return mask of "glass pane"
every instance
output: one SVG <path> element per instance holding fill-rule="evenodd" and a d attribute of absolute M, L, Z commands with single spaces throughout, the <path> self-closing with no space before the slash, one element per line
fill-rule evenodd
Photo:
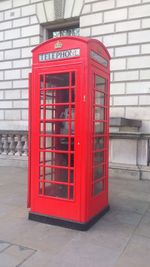
<path fill-rule="evenodd" d="M 95 104 L 104 106 L 104 93 L 97 91 L 95 91 Z"/>
<path fill-rule="evenodd" d="M 44 188 L 45 190 L 44 191 L 45 195 L 56 197 L 63 198 L 67 198 L 68 196 L 68 187 L 65 185 L 53 184 L 49 183 L 45 183 L 45 188 Z"/>
<path fill-rule="evenodd" d="M 104 147 L 104 139 L 99 137 L 96 137 L 94 140 L 94 150 L 97 150 L 105 148 Z"/>
<path fill-rule="evenodd" d="M 43 168 L 45 169 L 45 180 L 61 182 L 68 182 L 68 170 L 66 169 L 56 168 L 47 167 Z"/>
<path fill-rule="evenodd" d="M 40 89 L 44 88 L 44 76 L 42 75 L 40 75 Z"/>
<path fill-rule="evenodd" d="M 61 151 L 62 149 L 62 151 L 67 150 L 67 152 L 69 148 L 68 145 L 69 142 L 67 141 L 70 140 L 66 137 L 41 137 L 40 140 L 40 148 L 43 149 L 57 150 Z M 71 149 L 73 152 L 74 148 L 74 138 L 71 138 Z"/>
<path fill-rule="evenodd" d="M 94 170 L 94 180 L 96 180 L 102 178 L 104 175 L 104 166 L 103 165 L 101 166 L 95 167 Z"/>
<path fill-rule="evenodd" d="M 95 152 L 94 155 L 94 164 L 96 164 L 104 162 L 104 152 Z"/>
<path fill-rule="evenodd" d="M 64 103 L 69 103 L 69 90 L 65 89 L 58 90 L 52 89 L 54 90 L 46 90 L 46 104 Z"/>
<path fill-rule="evenodd" d="M 94 195 L 96 195 L 103 191 L 104 189 L 104 182 L 103 181 L 99 181 L 95 183 L 94 186 Z"/>
<path fill-rule="evenodd" d="M 95 110 L 95 120 L 104 120 L 104 108 L 96 107 Z"/>
<path fill-rule="evenodd" d="M 72 186 L 70 186 L 70 199 L 73 199 L 74 197 L 74 187 Z"/>
<path fill-rule="evenodd" d="M 61 153 L 45 152 L 41 152 L 41 157 L 44 157 L 45 161 L 45 163 L 48 167 L 48 165 L 51 166 L 68 166 L 68 153 Z"/>
<path fill-rule="evenodd" d="M 104 91 L 105 89 L 106 80 L 103 78 L 97 75 L 96 76 L 96 88 L 100 90 Z"/>
<path fill-rule="evenodd" d="M 104 132 L 104 123 L 100 122 L 95 122 L 95 133 L 100 134 Z"/>
<path fill-rule="evenodd" d="M 69 86 L 69 73 L 60 73 L 58 74 L 47 74 L 46 77 L 46 88 L 60 87 Z"/>

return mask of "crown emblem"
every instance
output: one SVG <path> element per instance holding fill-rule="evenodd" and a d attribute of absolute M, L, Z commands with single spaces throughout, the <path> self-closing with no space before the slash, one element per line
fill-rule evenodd
<path fill-rule="evenodd" d="M 62 44 L 63 46 L 62 42 L 58 41 L 57 41 L 54 46 L 55 50 L 56 49 L 62 48 Z"/>

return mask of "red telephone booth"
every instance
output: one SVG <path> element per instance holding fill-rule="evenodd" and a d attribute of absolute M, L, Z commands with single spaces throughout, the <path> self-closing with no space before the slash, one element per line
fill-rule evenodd
<path fill-rule="evenodd" d="M 108 210 L 108 152 L 109 130 L 108 124 L 109 120 L 109 95 L 110 73 L 109 66 L 110 56 L 103 44 L 96 40 L 78 37 L 61 37 L 48 40 L 36 47 L 33 51 L 33 57 L 32 74 L 30 74 L 29 111 L 29 166 L 28 195 L 29 219 L 35 220 L 51 224 L 62 225 L 66 227 L 86 230 L 103 214 Z"/>

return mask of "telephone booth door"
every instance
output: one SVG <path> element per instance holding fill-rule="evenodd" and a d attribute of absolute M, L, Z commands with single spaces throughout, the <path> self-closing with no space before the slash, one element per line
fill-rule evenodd
<path fill-rule="evenodd" d="M 32 187 L 31 199 L 32 203 L 32 212 L 37 211 L 42 214 L 52 214 L 57 217 L 68 218 L 71 220 L 80 220 L 80 183 L 79 178 L 81 174 L 80 146 L 79 145 L 81 136 L 79 132 L 82 128 L 81 119 L 80 99 L 81 95 L 79 91 L 82 80 L 82 66 L 77 65 L 69 68 L 60 67 L 55 70 L 52 68 L 40 69 L 36 70 L 35 75 L 37 78 L 35 81 L 36 98 L 34 100 L 32 109 L 33 125 L 33 137 L 32 152 L 35 163 L 32 167 L 32 172 L 35 176 L 34 183 L 36 183 Z"/>

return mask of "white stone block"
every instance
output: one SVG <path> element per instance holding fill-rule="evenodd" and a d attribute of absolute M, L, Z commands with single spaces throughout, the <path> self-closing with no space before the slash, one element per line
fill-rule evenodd
<path fill-rule="evenodd" d="M 10 10 L 5 12 L 4 16 L 5 18 L 5 20 L 11 20 L 16 18 L 21 17 L 21 9 L 19 8 L 14 8 L 16 9 L 12 9 Z"/>
<path fill-rule="evenodd" d="M 33 48 L 34 47 L 28 47 L 26 48 L 22 48 L 21 51 L 21 57 L 24 58 L 31 58 L 32 56 L 32 52 L 31 52 Z"/>
<path fill-rule="evenodd" d="M 21 75 L 20 74 L 20 70 L 8 70 L 4 72 L 4 79 L 7 80 L 15 80 L 13 79 L 17 80 L 15 79 L 20 79 Z"/>
<path fill-rule="evenodd" d="M 21 119 L 24 120 L 28 120 L 28 110 L 27 109 L 25 110 L 21 110 Z"/>
<path fill-rule="evenodd" d="M 0 110 L 0 120 L 4 120 L 4 111 L 2 110 Z"/>
<path fill-rule="evenodd" d="M 146 18 L 148 19 L 143 19 L 142 22 L 142 28 L 148 28 L 149 29 L 150 22 L 150 18 Z"/>
<path fill-rule="evenodd" d="M 5 120 L 20 120 L 21 119 L 21 115 L 20 112 L 21 114 L 20 110 L 5 110 Z"/>
<path fill-rule="evenodd" d="M 145 79 L 150 80 L 150 69 L 145 69 L 147 70 L 140 70 L 140 80 L 147 80 Z"/>
<path fill-rule="evenodd" d="M 78 16 L 80 15 L 82 7 L 83 7 L 84 0 L 79 0 L 81 1 L 75 1 L 73 9 L 73 14 L 72 15 L 73 17 Z"/>
<path fill-rule="evenodd" d="M 91 12 L 91 5 L 89 4 L 85 4 L 87 5 L 84 5 L 82 12 L 82 14 L 86 14 Z"/>
<path fill-rule="evenodd" d="M 24 89 L 26 90 L 21 90 L 21 98 L 24 99 L 28 99 L 28 89 Z"/>
<path fill-rule="evenodd" d="M 10 81 L 0 81 L 0 89 L 10 89 L 12 86 L 12 82 Z"/>
<path fill-rule="evenodd" d="M 0 25 L 0 30 L 12 29 L 10 28 L 12 28 L 12 21 L 4 21 L 6 22 L 1 22 Z"/>
<path fill-rule="evenodd" d="M 29 17 L 24 17 L 26 18 L 21 18 L 14 20 L 13 21 L 13 27 L 20 27 L 29 25 Z"/>
<path fill-rule="evenodd" d="M 3 21 L 4 19 L 4 13 L 2 12 L 0 12 L 0 21 Z"/>
<path fill-rule="evenodd" d="M 118 32 L 129 31 L 133 30 L 140 29 L 140 20 L 134 20 L 130 21 L 120 22 L 116 24 L 116 31 Z"/>
<path fill-rule="evenodd" d="M 32 4 L 33 3 L 41 2 L 41 0 L 30 0 Z"/>
<path fill-rule="evenodd" d="M 29 26 L 22 28 L 22 37 L 26 37 L 35 35 L 39 35 L 40 33 L 40 25 L 31 25 L 33 26 Z"/>
<path fill-rule="evenodd" d="M 139 99 L 139 104 L 142 105 L 146 105 L 150 106 L 150 95 L 142 95 L 144 96 L 140 96 Z"/>
<path fill-rule="evenodd" d="M 138 96 L 114 96 L 114 105 L 117 106 L 134 106 L 138 104 Z"/>
<path fill-rule="evenodd" d="M 127 42 L 127 33 L 122 33 L 120 34 L 116 34 L 105 36 L 104 35 L 103 41 L 104 39 L 104 44 L 107 46 L 105 47 L 109 46 L 107 47 L 116 46 L 125 45 Z"/>
<path fill-rule="evenodd" d="M 150 44 L 143 44 L 141 49 L 141 53 L 144 54 L 150 54 Z"/>
<path fill-rule="evenodd" d="M 125 56 L 136 55 L 140 53 L 140 47 L 139 45 L 136 45 L 132 46 L 127 46 L 119 47 L 115 48 L 115 56 L 119 57 L 121 56 Z"/>
<path fill-rule="evenodd" d="M 150 108 L 148 107 L 142 107 L 138 106 L 140 107 L 126 107 L 126 117 L 129 118 L 137 119 L 138 118 L 140 120 L 149 120 L 150 116 Z"/>
<path fill-rule="evenodd" d="M 0 99 L 3 99 L 4 97 L 4 92 L 0 90 Z"/>
<path fill-rule="evenodd" d="M 107 24 L 105 25 L 105 24 L 101 26 L 102 25 L 100 25 L 92 27 L 92 36 L 99 35 L 108 34 L 109 33 L 113 33 L 114 31 L 114 24 Z"/>
<path fill-rule="evenodd" d="M 12 48 L 12 42 L 10 41 L 3 41 L 5 42 L 0 42 L 0 50 L 4 50 L 2 51 Z"/>
<path fill-rule="evenodd" d="M 13 66 L 10 65 L 12 65 L 10 61 L 3 61 L 1 62 L 0 63 L 0 69 L 3 70 L 9 69 Z"/>
<path fill-rule="evenodd" d="M 112 139 L 110 144 L 110 148 L 111 154 L 110 160 L 112 163 L 127 164 L 131 164 L 135 165 L 136 163 L 137 144 L 137 140 L 121 139 Z"/>
<path fill-rule="evenodd" d="M 80 17 L 80 27 L 93 26 L 91 25 L 101 24 L 102 22 L 102 14 L 100 13 L 94 13 L 96 14 L 85 15 Z"/>
<path fill-rule="evenodd" d="M 144 31 L 129 32 L 129 44 L 135 43 L 139 43 L 150 42 L 150 30 L 142 30 Z"/>
<path fill-rule="evenodd" d="M 28 79 L 29 75 L 30 71 L 31 73 L 31 68 L 27 68 L 25 69 L 21 69 L 21 75 L 22 79 Z"/>
<path fill-rule="evenodd" d="M 9 101 L 4 100 L 0 101 L 0 107 L 1 109 L 5 109 L 12 108 L 12 101 Z"/>
<path fill-rule="evenodd" d="M 72 14 L 73 4 L 74 6 L 74 0 L 66 0 L 65 3 L 64 14 L 64 18 L 70 18 Z"/>
<path fill-rule="evenodd" d="M 13 40 L 13 46 L 14 48 L 25 47 L 29 46 L 29 43 L 30 39 L 28 38 L 23 38 L 21 39 Z"/>
<path fill-rule="evenodd" d="M 38 45 L 40 42 L 40 36 L 33 36 L 35 37 L 31 37 L 30 40 L 30 45 L 33 46 Z"/>
<path fill-rule="evenodd" d="M 8 30 L 4 32 L 5 40 L 9 40 L 9 39 L 13 40 L 17 38 L 20 38 L 20 29 L 10 29 L 12 30 Z"/>
<path fill-rule="evenodd" d="M 0 40 L 3 41 L 4 40 L 4 36 L 3 32 L 0 32 Z"/>
<path fill-rule="evenodd" d="M 111 107 L 113 104 L 113 98 L 114 97 L 110 96 L 110 103 L 109 103 Z"/>
<path fill-rule="evenodd" d="M 5 51 L 5 59 L 7 60 L 20 58 L 21 54 L 21 53 L 20 49 L 11 49 L 13 50 L 9 50 Z"/>
<path fill-rule="evenodd" d="M 3 71 L 0 71 L 0 79 L 2 82 L 4 74 Z"/>
<path fill-rule="evenodd" d="M 13 7 L 20 7 L 18 6 L 28 5 L 30 2 L 30 0 L 20 0 L 22 1 L 18 0 L 13 0 Z"/>
<path fill-rule="evenodd" d="M 55 18 L 54 3 L 53 1 L 47 1 L 49 2 L 44 2 L 46 14 L 48 22 L 53 21 Z"/>
<path fill-rule="evenodd" d="M 81 36 L 83 36 L 87 37 L 91 35 L 91 30 L 88 26 L 88 28 L 81 28 L 80 31 Z"/>
<path fill-rule="evenodd" d="M 125 81 L 138 80 L 139 76 L 139 75 L 138 71 L 117 71 L 119 72 L 115 72 L 114 75 L 114 81 Z"/>
<path fill-rule="evenodd" d="M 5 99 L 9 99 L 7 100 L 12 99 L 20 99 L 20 90 L 16 90 L 10 89 L 12 90 L 6 90 L 5 93 Z"/>
<path fill-rule="evenodd" d="M 139 153 L 138 154 L 138 162 L 140 165 L 144 165 L 147 166 L 148 152 L 148 140 L 139 140 L 138 145 L 138 149 Z"/>
<path fill-rule="evenodd" d="M 17 101 L 13 101 L 13 107 L 16 108 L 28 108 L 28 101 L 26 100 L 15 100 Z"/>
<path fill-rule="evenodd" d="M 113 95 L 119 95 L 122 94 L 120 95 L 125 94 L 125 83 L 111 83 L 110 86 L 110 94 Z"/>
<path fill-rule="evenodd" d="M 8 121 L 9 120 L 5 121 L 1 121 L 1 130 L 10 130 L 8 131 L 13 130 L 17 131 L 20 130 L 27 130 L 28 128 L 28 122 L 26 121 L 17 121 L 19 120 L 15 121 L 10 121 L 12 120 Z"/>
<path fill-rule="evenodd" d="M 85 0 L 85 3 L 95 2 L 95 0 Z"/>
<path fill-rule="evenodd" d="M 109 0 L 107 1 L 99 1 L 95 3 L 92 4 L 92 11 L 95 12 L 100 11 L 104 11 L 109 9 L 113 9 L 115 6 L 115 1 L 113 0 Z"/>
<path fill-rule="evenodd" d="M 111 107 L 110 110 L 110 117 L 124 117 L 125 115 L 125 108 L 123 107 Z"/>
<path fill-rule="evenodd" d="M 17 60 L 13 61 L 13 68 L 20 68 L 25 67 L 29 67 L 30 62 L 29 59 L 19 59 L 21 60 Z"/>
<path fill-rule="evenodd" d="M 30 24 L 38 24 L 39 22 L 38 17 L 37 19 L 37 15 L 32 15 L 34 16 L 30 16 Z"/>
<path fill-rule="evenodd" d="M 129 19 L 138 18 L 148 17 L 150 14 L 150 5 L 137 5 L 139 6 L 131 7 L 129 9 Z"/>
<path fill-rule="evenodd" d="M 126 88 L 126 93 L 129 94 L 137 94 L 150 93 L 150 82 L 145 82 L 139 81 L 137 82 L 130 82 L 128 83 L 127 81 Z"/>
<path fill-rule="evenodd" d="M 7 10 L 5 9 L 10 9 L 11 7 L 11 1 L 10 0 L 6 0 L 2 2 L 0 7 L 0 11 Z"/>
<path fill-rule="evenodd" d="M 134 69 L 149 68 L 150 66 L 150 56 L 142 56 L 138 57 L 132 57 L 128 58 L 127 63 L 128 70 L 129 69 Z"/>
<path fill-rule="evenodd" d="M 126 59 L 124 58 L 120 58 L 122 59 L 112 59 L 110 62 L 110 67 L 111 71 L 118 70 L 126 69 Z"/>
<path fill-rule="evenodd" d="M 134 5 L 142 3 L 141 2 L 141 0 L 117 0 L 116 3 L 117 7 L 121 7 Z"/>
<path fill-rule="evenodd" d="M 114 48 L 108 48 L 108 51 L 112 59 L 114 56 Z"/>
<path fill-rule="evenodd" d="M 0 61 L 3 61 L 4 59 L 4 52 L 2 51 L 0 51 Z"/>
<path fill-rule="evenodd" d="M 104 12 L 104 22 L 107 23 L 105 22 L 110 22 L 119 21 L 127 19 L 127 10 L 125 7 L 124 9 L 120 9 L 109 11 Z"/>
<path fill-rule="evenodd" d="M 23 17 L 26 16 L 34 15 L 36 12 L 35 5 L 30 5 L 22 7 L 22 15 Z"/>
<path fill-rule="evenodd" d="M 13 88 L 28 88 L 28 80 L 19 80 L 17 81 L 13 81 Z"/>
<path fill-rule="evenodd" d="M 39 3 L 38 5 L 37 3 L 37 16 L 40 23 L 45 23 L 47 20 L 44 8 L 44 4 L 43 3 Z"/>

